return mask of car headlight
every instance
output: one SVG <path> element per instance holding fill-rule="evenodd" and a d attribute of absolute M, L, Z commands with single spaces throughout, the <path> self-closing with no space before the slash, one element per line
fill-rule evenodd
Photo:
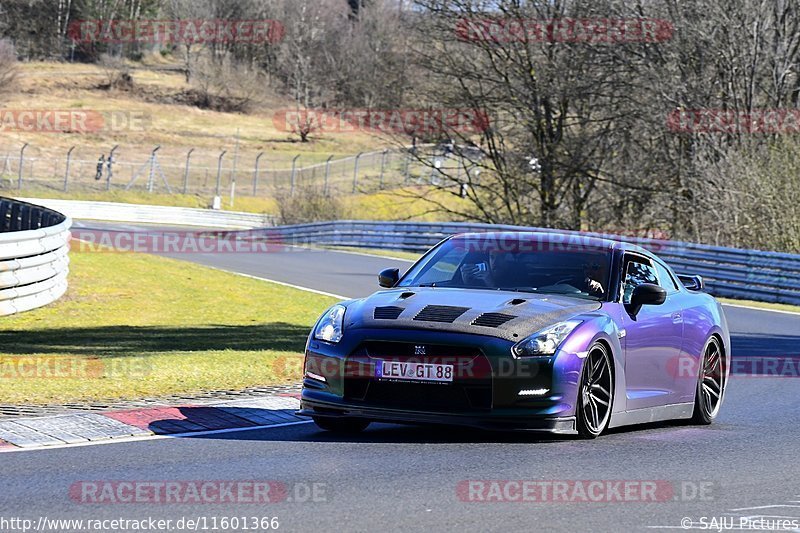
<path fill-rule="evenodd" d="M 554 355 L 559 346 L 566 338 L 582 321 L 580 320 L 569 320 L 555 325 L 532 335 L 521 341 L 512 348 L 513 354 L 518 357 L 535 356 L 549 356 Z"/>
<path fill-rule="evenodd" d="M 328 310 L 320 319 L 315 327 L 313 335 L 314 339 L 320 340 L 332 343 L 337 343 L 343 338 L 343 320 L 345 312 L 345 307 L 341 305 L 335 305 Z"/>

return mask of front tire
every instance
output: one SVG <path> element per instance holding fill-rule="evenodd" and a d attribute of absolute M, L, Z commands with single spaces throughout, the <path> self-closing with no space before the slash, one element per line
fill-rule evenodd
<path fill-rule="evenodd" d="M 344 434 L 356 434 L 361 432 L 369 426 L 370 422 L 364 419 L 340 417 L 312 417 L 315 424 L 321 429 L 335 433 Z"/>
<path fill-rule="evenodd" d="M 598 343 L 591 347 L 587 356 L 584 361 L 576 408 L 576 423 L 578 434 L 584 439 L 594 439 L 603 433 L 609 424 L 613 401 L 613 383 L 611 357 L 607 348 L 603 345 Z"/>
<path fill-rule="evenodd" d="M 721 345 L 717 337 L 712 336 L 706 344 L 702 361 L 699 371 L 693 414 L 691 420 L 692 424 L 705 425 L 711 424 L 718 414 L 721 406 L 725 385 L 725 359 Z"/>

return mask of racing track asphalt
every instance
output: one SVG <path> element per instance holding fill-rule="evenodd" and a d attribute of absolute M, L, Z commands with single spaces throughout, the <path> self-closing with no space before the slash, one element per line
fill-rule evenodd
<path fill-rule="evenodd" d="M 650 531 L 666 528 L 680 529 L 685 516 L 699 528 L 700 517 L 725 516 L 738 522 L 740 516 L 768 515 L 800 518 L 800 476 L 797 415 L 800 392 L 799 379 L 738 377 L 730 381 L 728 395 L 719 419 L 709 428 L 673 423 L 621 428 L 592 442 L 515 433 L 486 433 L 469 430 L 373 425 L 359 437 L 341 438 L 318 431 L 312 424 L 223 434 L 2 454 L 0 460 L 4 485 L 0 500 L 0 517 L 102 518 L 278 516 L 283 531 L 335 530 L 354 531 L 438 529 L 480 531 L 525 530 L 591 531 Z M 325 483 L 325 501 L 247 505 L 75 504 L 68 496 L 69 486 L 80 480 L 207 480 L 266 479 L 291 483 Z M 180 259 L 346 296 L 359 297 L 376 290 L 376 273 L 384 267 L 409 265 L 403 261 L 338 252 L 289 249 L 265 254 L 182 255 Z M 610 503 L 530 503 L 462 502 L 457 495 L 458 482 L 465 480 L 667 480 L 677 489 L 679 501 Z M 800 316 L 726 306 L 734 343 L 734 355 L 800 355 Z M 691 494 L 705 482 L 706 497 Z"/>

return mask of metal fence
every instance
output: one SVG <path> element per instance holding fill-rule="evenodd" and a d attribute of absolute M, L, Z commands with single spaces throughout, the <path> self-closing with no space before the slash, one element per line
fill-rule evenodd
<path fill-rule="evenodd" d="M 47 305 L 62 296 L 67 288 L 69 237 L 71 219 L 58 212 L 22 201 L 0 198 L 0 315 L 9 315 Z"/>
<path fill-rule="evenodd" d="M 154 193 L 215 195 L 234 198 L 240 196 L 269 196 L 280 190 L 291 193 L 303 187 L 313 186 L 332 194 L 352 194 L 370 192 L 413 184 L 438 183 L 440 175 L 435 166 L 451 168 L 457 173 L 464 167 L 464 172 L 469 172 L 469 164 L 443 154 L 430 153 L 430 161 L 422 161 L 405 149 L 385 149 L 350 155 L 305 153 L 294 154 L 269 152 L 249 153 L 227 150 L 212 153 L 200 150 L 154 146 L 149 152 L 115 146 L 99 154 L 83 147 L 74 147 L 57 154 L 50 148 L 25 144 L 17 147 L 0 147 L 0 188 L 19 191 L 45 189 L 66 192 L 74 191 L 91 192 L 130 190 Z"/>
<path fill-rule="evenodd" d="M 656 253 L 682 275 L 702 275 L 705 279 L 708 292 L 717 296 L 800 305 L 800 255 L 714 246 L 672 241 L 602 234 L 558 231 L 570 235 L 586 237 L 603 237 L 637 244 Z M 554 231 L 542 228 L 468 223 L 424 223 L 402 222 L 336 221 L 272 228 L 265 233 L 271 238 L 285 243 L 329 245 L 422 252 L 448 236 L 462 232 L 509 231 L 530 231 L 539 232 Z"/>

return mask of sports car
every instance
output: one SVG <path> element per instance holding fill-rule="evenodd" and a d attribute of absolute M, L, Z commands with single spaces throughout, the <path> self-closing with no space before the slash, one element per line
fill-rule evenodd
<path fill-rule="evenodd" d="M 402 277 L 397 269 L 385 269 L 378 277 L 382 290 L 368 297 L 335 304 L 320 317 L 310 333 L 306 347 L 300 412 L 324 430 L 355 433 L 374 422 L 461 425 L 497 430 L 522 429 L 597 437 L 609 428 L 681 418 L 697 424 L 710 424 L 721 410 L 729 374 L 730 338 L 721 304 L 704 292 L 702 277 L 678 275 L 658 256 L 635 244 L 574 234 L 527 232 L 492 232 L 455 235 L 428 250 Z"/>

